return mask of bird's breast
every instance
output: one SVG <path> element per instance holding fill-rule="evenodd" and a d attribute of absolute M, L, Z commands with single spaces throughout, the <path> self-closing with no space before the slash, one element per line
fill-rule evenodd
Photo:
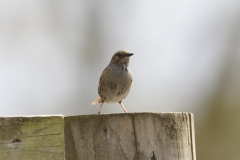
<path fill-rule="evenodd" d="M 130 90 L 132 82 L 132 77 L 130 69 L 127 67 L 114 67 L 110 69 L 109 76 L 104 80 L 102 88 L 100 95 L 104 100 L 105 102 L 110 103 L 115 103 L 120 101 L 125 98 L 128 94 Z"/>

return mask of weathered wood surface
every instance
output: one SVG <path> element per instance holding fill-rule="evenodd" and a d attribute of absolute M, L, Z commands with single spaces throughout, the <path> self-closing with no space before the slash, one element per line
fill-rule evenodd
<path fill-rule="evenodd" d="M 65 117 L 65 128 L 64 126 L 65 134 L 65 156 L 66 160 L 196 160 L 194 132 L 193 117 L 192 113 L 127 113 L 125 114 L 115 114 L 93 115 L 75 116 Z"/>
<path fill-rule="evenodd" d="M 64 160 L 64 142 L 63 125 L 64 125 L 62 116 L 45 116 L 47 117 L 41 116 L 42 117 L 0 117 L 0 159 L 3 160 Z"/>

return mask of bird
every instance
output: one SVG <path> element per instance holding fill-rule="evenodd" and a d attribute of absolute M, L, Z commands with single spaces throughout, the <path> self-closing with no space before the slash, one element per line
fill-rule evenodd
<path fill-rule="evenodd" d="M 100 77 L 99 83 L 98 90 L 99 97 L 94 101 L 93 100 L 92 105 L 99 103 L 101 104 L 99 109 L 98 114 L 101 114 L 101 110 L 103 105 L 103 103 L 119 103 L 125 113 L 127 112 L 127 111 L 122 102 L 123 99 L 126 98 L 130 91 L 133 81 L 132 74 L 130 70 L 129 65 L 130 57 L 135 54 L 128 52 L 130 51 L 122 50 L 118 50 L 112 57 L 110 62 L 106 68 L 103 71 Z"/>

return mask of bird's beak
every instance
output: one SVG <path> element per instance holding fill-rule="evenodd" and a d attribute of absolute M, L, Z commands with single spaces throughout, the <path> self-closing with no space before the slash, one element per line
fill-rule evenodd
<path fill-rule="evenodd" d="M 135 54 L 132 53 L 129 53 L 125 55 L 127 56 L 125 57 L 129 57 Z"/>

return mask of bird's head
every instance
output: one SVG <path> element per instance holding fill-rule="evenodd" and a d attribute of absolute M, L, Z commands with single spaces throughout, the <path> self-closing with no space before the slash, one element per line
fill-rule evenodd
<path fill-rule="evenodd" d="M 112 65 L 124 65 L 128 66 L 130 58 L 133 54 L 134 53 L 129 53 L 128 51 L 124 50 L 120 50 L 116 52 L 113 56 L 110 63 Z"/>

